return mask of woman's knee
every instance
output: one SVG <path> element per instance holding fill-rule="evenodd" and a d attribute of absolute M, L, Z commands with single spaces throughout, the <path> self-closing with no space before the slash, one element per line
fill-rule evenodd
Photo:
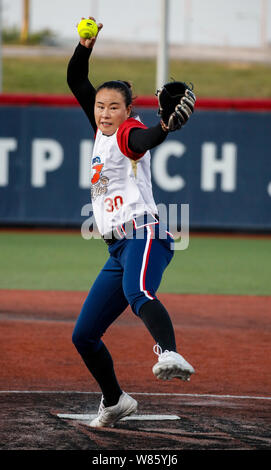
<path fill-rule="evenodd" d="M 81 336 L 76 328 L 73 330 L 72 337 L 72 342 L 77 349 L 79 348 L 77 347 L 81 342 Z"/>
<path fill-rule="evenodd" d="M 75 328 L 72 334 L 72 341 L 74 345 L 78 352 L 82 355 L 87 352 L 94 352 L 99 348 L 100 338 L 101 337 L 96 337 L 88 332 L 88 334 L 83 330 L 76 327 Z"/>

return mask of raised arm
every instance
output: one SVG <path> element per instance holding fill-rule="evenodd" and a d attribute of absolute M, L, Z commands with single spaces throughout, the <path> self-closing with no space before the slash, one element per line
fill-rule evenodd
<path fill-rule="evenodd" d="M 87 116 L 95 133 L 97 128 L 94 116 L 94 107 L 96 91 L 88 78 L 89 70 L 89 59 L 97 37 L 89 39 L 79 38 L 81 39 L 74 52 L 74 53 L 69 62 L 67 70 L 67 82 L 72 92 Z M 98 24 L 98 30 L 100 31 L 102 24 Z"/>

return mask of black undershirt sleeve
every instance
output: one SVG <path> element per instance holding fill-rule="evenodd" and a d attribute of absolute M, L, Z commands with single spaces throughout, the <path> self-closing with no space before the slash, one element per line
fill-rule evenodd
<path fill-rule="evenodd" d="M 149 150 L 162 143 L 166 138 L 168 133 L 162 130 L 160 123 L 152 127 L 146 129 L 138 128 L 132 128 L 129 134 L 128 144 L 130 149 L 134 152 L 139 154 L 144 153 Z"/>
<path fill-rule="evenodd" d="M 67 72 L 67 82 L 69 87 L 87 116 L 95 133 L 97 129 L 94 116 L 94 107 L 96 91 L 92 84 L 90 82 L 88 78 L 89 68 L 89 60 L 92 50 L 85 47 L 79 43 L 76 48 L 73 55 L 70 60 L 68 65 Z"/>

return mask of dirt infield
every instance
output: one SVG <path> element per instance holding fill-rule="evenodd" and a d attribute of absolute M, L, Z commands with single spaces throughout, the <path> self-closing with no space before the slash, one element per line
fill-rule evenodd
<path fill-rule="evenodd" d="M 156 450 L 269 450 L 271 445 L 271 403 L 270 396 L 271 384 L 270 325 L 271 297 L 160 294 L 160 298 L 170 312 L 174 324 L 180 352 L 192 363 L 197 372 L 190 382 L 159 382 L 153 375 L 151 369 L 156 359 L 152 351 L 153 341 L 141 322 L 128 308 L 104 336 L 104 340 L 112 354 L 121 386 L 139 401 L 139 414 L 159 415 L 164 414 L 178 415 L 176 421 L 146 421 L 134 420 L 120 422 L 112 429 L 91 430 L 83 420 L 58 418 L 58 413 L 96 413 L 100 398 L 98 387 L 82 363 L 71 342 L 72 331 L 86 292 L 0 290 L 1 336 L 1 350 L 0 359 L 1 371 L 0 394 L 2 418 L 0 428 L 1 450 L 135 450 L 139 449 Z"/>

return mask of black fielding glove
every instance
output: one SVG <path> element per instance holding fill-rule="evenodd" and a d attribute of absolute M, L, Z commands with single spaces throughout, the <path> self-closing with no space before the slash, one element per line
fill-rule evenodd
<path fill-rule="evenodd" d="M 159 106 L 158 113 L 161 117 L 161 125 L 164 130 L 170 132 L 180 129 L 188 120 L 191 115 L 194 111 L 194 106 L 196 101 L 196 97 L 191 88 L 184 82 L 173 81 L 166 84 L 157 91 L 158 102 Z"/>

